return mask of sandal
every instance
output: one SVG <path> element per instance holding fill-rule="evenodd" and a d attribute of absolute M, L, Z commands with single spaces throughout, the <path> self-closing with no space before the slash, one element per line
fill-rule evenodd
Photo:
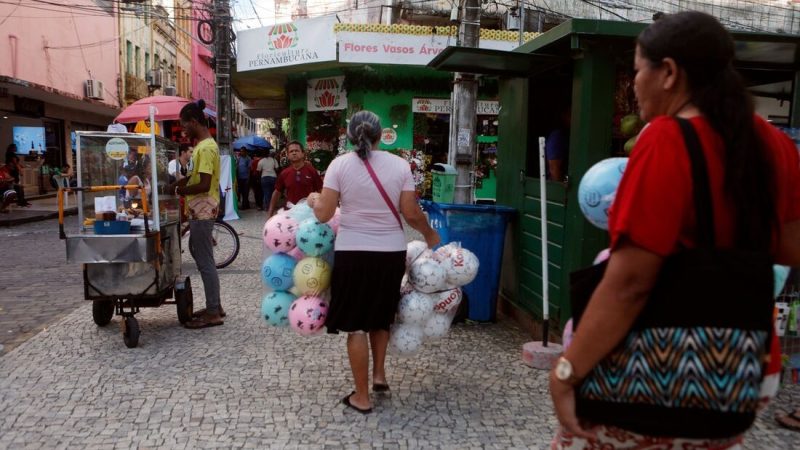
<path fill-rule="evenodd" d="M 198 318 L 202 316 L 206 313 L 206 309 L 204 308 L 194 312 L 192 315 L 193 318 Z M 224 318 L 228 315 L 224 311 L 221 306 L 220 309 L 220 316 Z"/>
<path fill-rule="evenodd" d="M 384 383 L 374 383 L 372 388 L 374 393 L 389 393 L 390 391 L 388 384 Z"/>
<path fill-rule="evenodd" d="M 775 418 L 776 422 L 782 427 L 786 428 L 790 430 L 800 432 L 800 410 L 796 410 L 790 413 L 780 415 L 776 415 Z"/>
<path fill-rule="evenodd" d="M 358 407 L 354 405 L 350 402 L 350 397 L 355 394 L 355 390 L 352 393 L 343 398 L 342 403 L 348 407 L 360 413 L 365 415 L 370 413 L 372 412 L 372 408 L 363 409 Z"/>
<path fill-rule="evenodd" d="M 211 327 L 223 325 L 224 321 L 220 318 L 215 318 L 206 314 L 202 315 L 202 316 L 194 318 L 190 321 L 185 323 L 184 326 L 189 329 L 198 329 Z"/>

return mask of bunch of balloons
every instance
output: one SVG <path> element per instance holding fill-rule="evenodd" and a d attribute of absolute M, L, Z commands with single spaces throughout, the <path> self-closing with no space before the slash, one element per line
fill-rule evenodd
<path fill-rule="evenodd" d="M 462 297 L 461 287 L 469 283 L 476 277 L 479 267 L 479 262 L 475 254 L 455 243 L 448 244 L 439 248 L 435 252 L 428 249 L 426 243 L 421 241 L 413 241 L 408 244 L 406 260 L 407 272 L 401 286 L 401 299 L 398 306 L 397 323 L 391 328 L 389 348 L 392 353 L 404 356 L 413 355 L 419 350 L 426 339 L 438 339 L 446 335 L 455 316 Z"/>
<path fill-rule="evenodd" d="M 312 209 L 303 200 L 289 210 L 282 210 L 268 220 L 263 227 L 263 243 L 273 253 L 262 262 L 261 275 L 264 285 L 273 290 L 262 297 L 261 314 L 267 324 L 274 326 L 289 326 L 300 335 L 307 336 L 319 333 L 323 330 L 328 309 L 329 290 L 332 267 L 332 252 L 339 223 L 339 209 L 328 223 L 321 223 L 315 218 Z"/>

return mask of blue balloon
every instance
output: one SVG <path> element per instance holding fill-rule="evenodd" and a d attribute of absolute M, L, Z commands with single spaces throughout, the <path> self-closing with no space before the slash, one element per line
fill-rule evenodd
<path fill-rule="evenodd" d="M 608 213 L 616 195 L 617 189 L 627 164 L 628 158 L 617 157 L 603 160 L 591 167 L 580 181 L 578 192 L 578 198 L 580 209 L 588 221 L 599 228 L 608 230 Z"/>
<path fill-rule="evenodd" d="M 321 256 L 329 252 L 333 248 L 335 239 L 335 234 L 330 226 L 315 219 L 308 219 L 300 223 L 296 236 L 297 245 L 305 255 L 317 257 Z"/>
<path fill-rule="evenodd" d="M 270 287 L 274 290 L 290 290 L 293 286 L 293 272 L 297 262 L 294 258 L 284 253 L 275 253 L 264 260 L 261 269 L 262 280 L 264 284 Z"/>
<path fill-rule="evenodd" d="M 261 316 L 269 325 L 282 327 L 289 325 L 288 316 L 289 308 L 296 297 L 290 293 L 283 291 L 277 291 L 266 294 L 263 298 L 261 308 Z"/>
<path fill-rule="evenodd" d="M 790 272 L 790 267 L 781 265 L 773 265 L 774 277 L 774 297 L 778 297 L 782 292 L 785 285 Z"/>

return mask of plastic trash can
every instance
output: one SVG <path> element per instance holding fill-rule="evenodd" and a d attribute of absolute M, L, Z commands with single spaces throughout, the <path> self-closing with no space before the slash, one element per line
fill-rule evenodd
<path fill-rule="evenodd" d="M 431 226 L 439 232 L 443 243 L 460 242 L 462 247 L 472 251 L 480 261 L 479 273 L 473 281 L 462 288 L 469 298 L 469 311 L 468 318 L 475 321 L 488 322 L 496 320 L 496 308 L 504 246 L 505 234 L 508 222 L 516 215 L 516 210 L 510 207 L 495 205 L 474 205 L 439 203 L 421 200 L 421 207 L 427 212 Z"/>
<path fill-rule="evenodd" d="M 432 182 L 432 198 L 434 202 L 441 203 L 451 203 L 454 199 L 455 184 L 457 171 L 452 165 L 438 163 L 431 166 Z"/>

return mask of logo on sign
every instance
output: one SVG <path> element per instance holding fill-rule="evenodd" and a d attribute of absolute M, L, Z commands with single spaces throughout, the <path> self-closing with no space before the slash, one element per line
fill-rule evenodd
<path fill-rule="evenodd" d="M 420 112 L 429 112 L 431 109 L 431 101 L 427 99 L 421 99 L 417 100 L 417 110 Z"/>
<path fill-rule="evenodd" d="M 392 128 L 383 128 L 381 135 L 381 142 L 386 145 L 390 145 L 394 144 L 397 140 L 397 132 Z"/>
<path fill-rule="evenodd" d="M 114 160 L 123 160 L 129 152 L 129 146 L 125 140 L 121 138 L 111 138 L 107 143 L 105 147 L 105 151 L 108 157 Z"/>
<path fill-rule="evenodd" d="M 314 87 L 314 102 L 316 107 L 328 109 L 338 107 L 341 101 L 340 88 L 339 84 L 336 79 L 332 78 L 327 79 L 319 79 Z"/>
<path fill-rule="evenodd" d="M 281 50 L 296 47 L 299 41 L 299 38 L 297 34 L 297 28 L 292 22 L 287 24 L 282 24 L 273 26 L 268 34 L 268 47 L 272 50 Z"/>

